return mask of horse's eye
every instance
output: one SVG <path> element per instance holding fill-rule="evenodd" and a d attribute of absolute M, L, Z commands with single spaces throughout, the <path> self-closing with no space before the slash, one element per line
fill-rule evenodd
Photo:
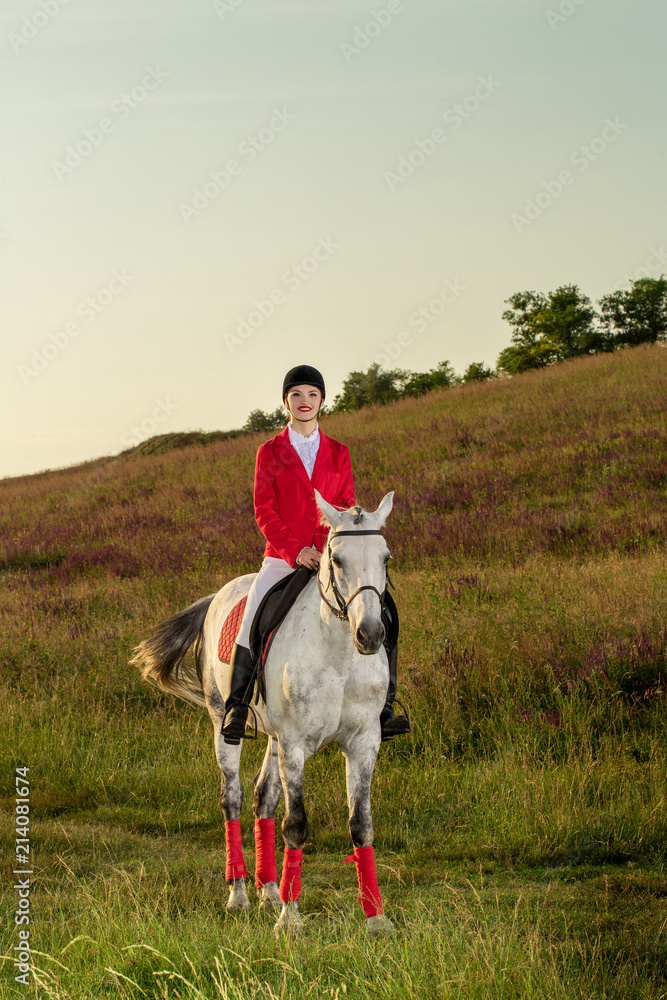
<path fill-rule="evenodd" d="M 340 567 L 341 563 L 338 557 L 336 556 L 332 556 L 332 561 L 335 566 Z"/>

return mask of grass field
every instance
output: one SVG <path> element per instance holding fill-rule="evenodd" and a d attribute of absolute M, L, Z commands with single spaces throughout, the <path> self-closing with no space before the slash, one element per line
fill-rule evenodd
<path fill-rule="evenodd" d="M 359 502 L 373 508 L 388 489 L 397 491 L 387 532 L 402 624 L 398 691 L 412 711 L 414 735 L 381 748 L 373 791 L 379 881 L 396 936 L 368 941 L 349 855 L 342 758 L 332 747 L 306 765 L 306 807 L 310 818 L 302 901 L 307 926 L 300 941 L 273 938 L 273 919 L 256 911 L 242 918 L 225 915 L 224 833 L 210 723 L 206 715 L 146 686 L 126 661 L 150 626 L 241 572 L 257 568 L 263 546 L 252 516 L 252 469 L 261 434 L 90 464 L 1 482 L 0 815 L 3 861 L 0 997 L 58 998 L 498 998 L 667 998 L 666 743 L 667 621 L 667 351 L 657 346 L 577 361 L 507 381 L 458 388 L 381 408 L 328 418 L 323 429 L 350 445 Z M 16 766 L 30 767 L 31 851 L 30 939 L 34 970 L 29 987 L 15 982 L 14 789 Z M 241 761 L 248 791 L 264 747 L 247 745 Z M 253 870 L 251 795 L 247 795 L 242 820 L 246 859 Z"/>

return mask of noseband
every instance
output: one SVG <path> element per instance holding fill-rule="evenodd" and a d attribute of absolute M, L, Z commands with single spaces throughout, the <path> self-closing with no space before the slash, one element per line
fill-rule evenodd
<path fill-rule="evenodd" d="M 327 551 L 329 562 L 329 582 L 325 590 L 331 589 L 337 604 L 339 608 L 334 607 L 327 599 L 321 584 L 319 568 L 317 574 L 317 583 L 319 592 L 322 599 L 327 606 L 340 621 L 348 621 L 348 608 L 354 598 L 363 591 L 370 590 L 376 593 L 380 601 L 381 608 L 384 609 L 386 587 L 382 594 L 373 585 L 364 585 L 358 588 L 350 597 L 346 603 L 336 584 L 333 567 L 331 548 L 331 540 L 336 537 L 358 535 L 384 535 L 380 529 L 369 529 L 356 531 L 340 531 L 330 534 L 327 546 Z M 388 569 L 386 569 L 387 584 L 395 589 L 389 575 Z"/>

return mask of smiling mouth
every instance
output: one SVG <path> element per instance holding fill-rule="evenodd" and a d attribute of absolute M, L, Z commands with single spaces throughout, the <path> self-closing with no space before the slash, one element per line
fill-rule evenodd
<path fill-rule="evenodd" d="M 312 407 L 306 406 L 301 406 L 298 408 L 300 413 L 301 412 L 310 412 L 311 408 Z"/>

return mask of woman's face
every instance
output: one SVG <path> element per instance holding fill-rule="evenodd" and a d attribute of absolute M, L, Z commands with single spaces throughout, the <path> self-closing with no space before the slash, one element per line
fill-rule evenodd
<path fill-rule="evenodd" d="M 308 421 L 316 417 L 320 407 L 322 395 L 319 389 L 313 386 L 307 385 L 299 385 L 289 390 L 285 402 L 286 407 L 292 417 L 298 420 Z"/>

